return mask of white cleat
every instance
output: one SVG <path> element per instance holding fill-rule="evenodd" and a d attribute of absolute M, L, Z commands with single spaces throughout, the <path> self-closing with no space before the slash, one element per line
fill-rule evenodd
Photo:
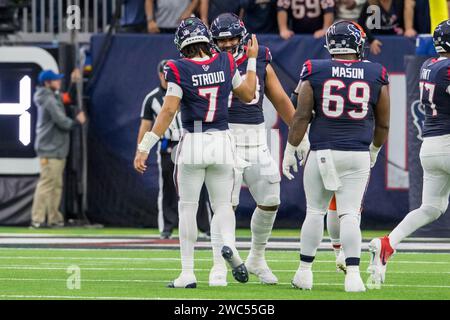
<path fill-rule="evenodd" d="M 337 257 L 336 258 L 336 266 L 337 272 L 341 272 L 342 271 L 345 275 L 347 272 L 346 264 L 345 260 L 345 256 L 343 250 L 341 249 Z"/>
<path fill-rule="evenodd" d="M 371 255 L 370 259 L 370 263 L 367 271 L 370 275 L 367 281 L 367 285 L 369 289 L 381 289 L 381 284 L 385 282 L 385 278 L 387 263 L 388 259 L 396 252 L 391 246 L 388 237 L 387 237 L 373 239 L 369 244 L 369 251 Z"/>
<path fill-rule="evenodd" d="M 302 269 L 304 270 L 302 270 L 298 269 L 291 283 L 293 287 L 304 290 L 311 290 L 313 285 L 313 274 L 311 270 Z"/>
<path fill-rule="evenodd" d="M 227 269 L 225 265 L 214 265 L 211 270 L 209 276 L 209 286 L 214 287 L 223 287 L 227 286 Z"/>
<path fill-rule="evenodd" d="M 197 281 L 195 276 L 193 273 L 187 274 L 182 273 L 178 278 L 171 282 L 166 286 L 169 288 L 196 288 L 197 286 Z"/>
<path fill-rule="evenodd" d="M 249 257 L 245 263 L 245 265 L 247 268 L 248 272 L 257 276 L 259 276 L 258 277 L 262 284 L 274 285 L 278 283 L 278 279 L 273 273 L 269 267 L 264 259 L 260 259 L 259 261 L 250 257 Z"/>
<path fill-rule="evenodd" d="M 345 279 L 345 291 L 348 292 L 365 292 L 366 290 L 365 286 L 361 277 L 359 271 L 357 272 L 347 272 Z"/>

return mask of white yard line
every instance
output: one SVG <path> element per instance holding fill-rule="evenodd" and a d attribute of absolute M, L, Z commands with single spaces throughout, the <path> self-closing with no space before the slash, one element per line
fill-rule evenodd
<path fill-rule="evenodd" d="M 182 268 L 141 268 L 119 267 L 120 268 L 113 267 L 109 268 L 103 267 L 86 267 L 79 265 L 81 271 L 162 271 L 160 272 L 169 271 L 176 271 L 180 272 Z M 57 266 L 48 267 L 46 266 L 24 265 L 1 265 L 0 269 L 5 270 L 68 270 L 66 269 L 73 264 L 65 264 L 59 267 Z M 444 274 L 450 274 L 450 271 L 423 271 L 425 272 L 417 271 L 390 271 L 389 274 L 435 274 L 439 275 Z M 289 269 L 272 269 L 273 272 L 278 273 L 290 273 L 294 274 L 298 269 L 287 270 Z M 317 270 L 313 273 L 332 273 L 334 274 L 338 272 L 334 270 Z M 206 272 L 210 272 L 210 269 L 200 268 L 196 268 L 195 271 L 199 273 Z"/>

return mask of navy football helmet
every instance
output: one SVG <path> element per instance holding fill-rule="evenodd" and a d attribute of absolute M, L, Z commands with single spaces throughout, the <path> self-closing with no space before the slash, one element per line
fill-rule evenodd
<path fill-rule="evenodd" d="M 177 48 L 180 52 L 185 47 L 191 44 L 198 43 L 205 43 L 212 44 L 212 39 L 211 34 L 209 30 L 203 22 L 199 19 L 195 17 L 189 17 L 181 22 L 175 34 L 174 42 Z"/>
<path fill-rule="evenodd" d="M 331 55 L 342 54 L 356 54 L 358 57 L 358 59 L 362 59 L 364 54 L 364 50 L 366 38 L 366 35 L 364 31 L 361 26 L 354 22 L 343 20 L 335 23 L 328 28 L 326 35 L 326 46 L 325 46 Z"/>
<path fill-rule="evenodd" d="M 232 48 L 232 54 L 236 56 L 243 52 L 246 39 L 247 35 L 247 31 L 243 22 L 236 14 L 232 13 L 223 13 L 216 18 L 212 23 L 210 28 L 213 40 L 216 50 L 220 50 L 217 44 L 217 40 L 222 39 L 226 39 L 238 37 L 240 39 L 238 44 Z"/>
<path fill-rule="evenodd" d="M 439 24 L 434 31 L 433 35 L 433 39 L 435 48 L 438 53 L 450 53 L 450 19 L 445 21 L 444 21 Z"/>

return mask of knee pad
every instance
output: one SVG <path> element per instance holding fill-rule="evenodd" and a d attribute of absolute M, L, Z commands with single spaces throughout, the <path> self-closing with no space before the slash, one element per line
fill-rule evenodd
<path fill-rule="evenodd" d="M 231 202 L 220 202 L 216 203 L 211 203 L 211 208 L 213 212 L 214 215 L 218 214 L 221 212 L 231 210 L 232 213 L 233 211 L 233 207 Z"/>
<path fill-rule="evenodd" d="M 309 215 L 309 214 L 312 215 L 318 215 L 325 216 L 326 214 L 326 210 L 322 210 L 314 208 L 308 207 L 307 208 L 306 214 Z"/>
<path fill-rule="evenodd" d="M 183 201 L 179 201 L 178 205 L 179 211 L 180 214 L 188 212 L 195 212 L 196 215 L 198 207 L 199 206 L 198 202 L 191 202 Z"/>
<path fill-rule="evenodd" d="M 438 218 L 445 212 L 440 209 L 427 205 L 422 205 L 420 208 L 424 213 L 425 214 L 430 217 L 433 221 L 438 219 Z"/>
<path fill-rule="evenodd" d="M 279 195 L 271 194 L 273 195 L 269 194 L 268 195 L 267 194 L 262 202 L 257 204 L 266 207 L 270 207 L 279 206 L 280 204 L 280 199 Z"/>

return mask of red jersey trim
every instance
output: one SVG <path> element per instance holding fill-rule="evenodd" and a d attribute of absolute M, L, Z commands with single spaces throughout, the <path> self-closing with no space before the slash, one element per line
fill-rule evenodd
<path fill-rule="evenodd" d="M 167 66 L 169 66 L 173 72 L 175 76 L 176 80 L 178 84 L 181 84 L 180 74 L 178 69 L 176 65 L 171 61 L 169 61 L 168 63 L 167 61 Z"/>
<path fill-rule="evenodd" d="M 183 59 L 186 60 L 190 62 L 192 62 L 199 65 L 203 65 L 212 63 L 215 59 L 216 60 L 219 55 L 220 54 L 217 54 L 213 55 L 210 59 L 202 61 L 197 61 L 192 59 L 186 58 Z"/>

